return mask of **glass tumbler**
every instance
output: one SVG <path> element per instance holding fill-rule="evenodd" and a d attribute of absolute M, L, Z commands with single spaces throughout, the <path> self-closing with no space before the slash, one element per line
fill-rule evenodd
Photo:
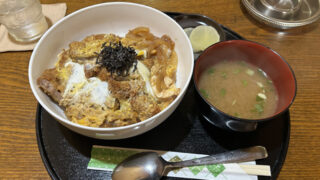
<path fill-rule="evenodd" d="M 36 40 L 41 37 L 44 32 L 48 29 L 48 25 L 44 16 L 42 12 L 42 8 L 39 0 L 0 0 L 0 23 L 4 25 L 7 29 L 10 35 L 16 40 L 22 42 L 28 42 Z"/>

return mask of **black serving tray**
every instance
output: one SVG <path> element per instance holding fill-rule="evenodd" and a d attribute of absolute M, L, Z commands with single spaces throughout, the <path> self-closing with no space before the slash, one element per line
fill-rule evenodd
<path fill-rule="evenodd" d="M 87 166 L 90 159 L 92 145 L 110 146 L 173 151 L 203 154 L 214 154 L 255 145 L 261 145 L 266 147 L 268 151 L 269 157 L 265 159 L 257 161 L 257 164 L 267 165 L 271 165 L 271 177 L 259 177 L 259 180 L 270 179 L 276 179 L 285 160 L 290 136 L 290 118 L 289 111 L 287 111 L 275 119 L 265 122 L 259 124 L 257 130 L 253 132 L 245 133 L 228 132 L 215 127 L 204 119 L 200 114 L 194 87 L 193 80 L 190 85 L 181 103 L 170 117 L 157 127 L 148 132 L 138 136 L 121 140 L 100 140 L 87 137 L 78 134 L 71 131 L 60 124 L 44 109 L 38 104 L 36 119 L 36 128 L 38 147 L 44 164 L 51 178 L 55 180 L 64 179 L 111 179 L 111 172 L 94 170 L 88 170 Z M 226 39 L 243 39 L 241 36 L 226 27 L 222 27 L 226 34 Z M 199 14 L 197 18 L 193 18 L 189 20 L 204 25 L 208 18 Z M 166 13 L 173 18 L 173 19 L 182 13 Z M 163 179 L 180 179 L 164 177 Z"/>

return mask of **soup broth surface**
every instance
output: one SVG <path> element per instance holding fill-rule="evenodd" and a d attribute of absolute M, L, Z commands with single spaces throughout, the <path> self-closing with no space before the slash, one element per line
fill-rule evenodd
<path fill-rule="evenodd" d="M 267 117 L 273 114 L 277 107 L 278 95 L 271 79 L 260 69 L 243 61 L 224 61 L 207 68 L 207 69 L 203 72 L 199 80 L 198 86 L 201 94 L 205 98 L 214 106 L 227 114 L 238 117 L 250 119 L 258 119 Z"/>

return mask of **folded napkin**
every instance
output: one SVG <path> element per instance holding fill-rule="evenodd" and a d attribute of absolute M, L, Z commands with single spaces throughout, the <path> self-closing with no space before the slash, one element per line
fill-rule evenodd
<path fill-rule="evenodd" d="M 166 176 L 171 177 L 176 177 L 188 179 L 205 179 L 226 180 L 230 179 L 245 180 L 256 180 L 259 178 L 255 175 L 250 175 L 253 171 L 250 172 L 249 167 L 256 164 L 255 160 L 250 162 L 223 164 L 207 165 L 188 167 L 174 170 L 169 172 Z M 91 152 L 91 158 L 88 164 L 87 169 L 96 170 L 109 171 L 113 171 L 116 165 L 131 155 L 136 153 L 150 150 L 128 148 L 113 147 L 105 146 L 93 145 Z M 151 150 L 159 154 L 167 161 L 173 162 L 203 157 L 208 155 L 199 154 L 187 153 L 168 151 L 157 151 Z M 270 166 L 264 166 L 257 169 L 250 169 L 255 171 L 254 174 L 257 174 L 258 170 L 260 175 L 271 176 L 270 170 Z"/>
<path fill-rule="evenodd" d="M 0 52 L 13 51 L 24 51 L 31 50 L 33 49 L 37 42 L 26 43 L 22 43 L 14 41 L 10 38 L 7 30 L 4 25 L 0 25 Z M 55 4 L 43 4 L 42 6 L 42 10 L 44 15 L 49 21 L 48 20 L 48 25 L 50 26 L 65 16 L 67 7 L 65 3 L 59 3 Z"/>

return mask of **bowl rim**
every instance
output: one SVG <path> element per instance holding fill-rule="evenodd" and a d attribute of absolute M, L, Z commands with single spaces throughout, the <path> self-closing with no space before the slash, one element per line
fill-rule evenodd
<path fill-rule="evenodd" d="M 194 65 L 194 53 L 190 51 L 192 61 L 191 62 L 190 69 L 191 73 L 188 75 L 186 83 L 180 88 L 180 92 L 178 96 L 164 109 L 158 113 L 151 117 L 143 121 L 128 125 L 124 126 L 116 127 L 107 127 L 109 128 L 101 127 L 93 127 L 81 125 L 73 122 L 66 118 L 61 117 L 52 112 L 50 108 L 43 102 L 37 93 L 36 88 L 36 84 L 33 84 L 32 77 L 33 62 L 35 58 L 35 53 L 41 44 L 51 31 L 52 31 L 64 21 L 78 14 L 85 12 L 85 11 L 99 7 L 107 6 L 122 5 L 133 6 L 135 7 L 146 8 L 155 12 L 156 13 L 160 14 L 176 25 L 187 41 L 189 46 L 190 50 L 192 50 L 191 44 L 187 36 L 184 32 L 181 26 L 173 19 L 169 16 L 163 12 L 155 8 L 141 4 L 128 2 L 107 2 L 105 3 L 101 3 L 85 7 L 75 11 L 64 17 L 50 27 L 43 35 L 38 42 L 34 48 L 29 61 L 28 72 L 29 84 L 33 93 L 37 100 L 46 111 L 57 120 L 67 124 L 67 125 L 89 131 L 100 132 L 104 132 L 106 131 L 111 132 L 128 129 L 133 128 L 137 126 L 142 126 L 147 123 L 156 119 L 163 114 L 169 110 L 173 106 L 181 99 L 182 99 L 190 83 L 192 77 Z"/>
<path fill-rule="evenodd" d="M 206 49 L 203 52 L 197 59 L 195 63 L 193 74 L 193 81 L 196 91 L 201 98 L 208 106 L 224 116 L 225 117 L 232 118 L 230 119 L 235 120 L 243 122 L 261 122 L 273 119 L 277 117 L 285 112 L 290 108 L 294 101 L 297 94 L 297 81 L 294 72 L 292 68 L 286 60 L 278 53 L 274 50 L 267 46 L 257 42 L 245 39 L 237 39 L 233 40 L 228 40 L 219 42 L 214 44 L 210 46 Z M 214 46 L 221 44 L 233 43 L 234 42 L 246 42 L 260 46 L 270 51 L 276 55 L 286 64 L 290 71 L 294 81 L 294 94 L 287 107 L 285 108 L 281 111 L 277 113 L 275 113 L 270 116 L 264 117 L 266 118 L 256 119 L 240 118 L 226 113 L 216 107 L 206 100 L 207 99 L 201 95 L 200 90 L 199 90 L 195 81 L 195 70 L 199 65 L 200 61 L 199 59 L 204 56 L 204 53 Z"/>

